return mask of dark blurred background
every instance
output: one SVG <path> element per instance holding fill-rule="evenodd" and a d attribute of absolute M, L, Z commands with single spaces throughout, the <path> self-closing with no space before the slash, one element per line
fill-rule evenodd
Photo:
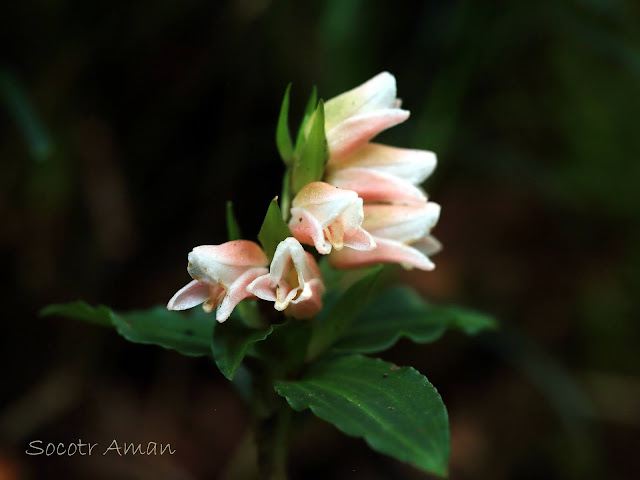
<path fill-rule="evenodd" d="M 445 245 L 433 273 L 409 272 L 402 277 L 435 302 L 463 304 L 495 315 L 503 325 L 500 333 L 471 338 L 452 332 L 433 345 L 416 346 L 405 340 L 383 355 L 386 360 L 414 365 L 438 387 L 450 412 L 452 440 L 451 479 L 638 479 L 640 436 L 640 301 L 640 187 L 640 3 L 630 0 L 600 0 L 523 2 L 334 0 L 311 2 L 284 0 L 89 2 L 62 0 L 5 1 L 0 9 L 0 96 L 0 267 L 6 280 L 2 289 L 2 377 L 0 405 L 0 479 L 182 479 L 241 478 L 251 452 L 244 437 L 249 420 L 238 396 L 209 360 L 187 358 L 159 348 L 130 344 L 110 331 L 62 319 L 37 317 L 38 309 L 49 303 L 80 299 L 124 310 L 163 304 L 187 281 L 186 256 L 192 246 L 225 242 L 224 201 L 233 198 L 243 230 L 253 238 L 270 199 L 278 192 L 282 170 L 274 144 L 275 124 L 284 88 L 292 80 L 292 118 L 298 118 L 314 83 L 325 100 L 387 69 L 394 74 L 411 120 L 379 136 L 379 142 L 437 151 L 440 166 L 425 188 L 444 211 L 435 232 Z M 423 473 L 372 451 L 360 440 L 346 437 L 327 424 L 309 417 L 296 433 L 291 470 L 293 479 L 419 479 Z M 161 457 L 30 457 L 24 454 L 29 440 L 52 442 L 169 442 L 178 453 Z"/>

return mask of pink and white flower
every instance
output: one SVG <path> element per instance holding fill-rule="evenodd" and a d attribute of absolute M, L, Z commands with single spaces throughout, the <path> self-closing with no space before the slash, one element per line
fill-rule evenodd
<path fill-rule="evenodd" d="M 268 272 L 266 266 L 270 263 L 263 251 L 256 243 L 245 240 L 235 240 L 219 245 L 207 245 L 195 247 L 188 255 L 188 272 L 194 280 L 181 289 L 172 297 L 167 306 L 168 310 L 185 310 L 201 304 L 204 311 L 209 313 L 217 306 L 216 318 L 218 322 L 223 322 L 228 318 L 235 307 L 240 301 L 253 296 L 247 289 L 248 285 L 258 277 Z"/>
<path fill-rule="evenodd" d="M 300 242 L 315 246 L 319 253 L 324 254 L 330 253 L 332 249 L 340 250 L 344 247 L 360 250 L 371 250 L 375 247 L 375 243 L 369 233 L 360 226 L 364 218 L 363 207 L 363 201 L 356 192 L 335 187 L 323 182 L 313 182 L 303 187 L 292 201 L 291 216 L 289 227 L 294 237 Z"/>
<path fill-rule="evenodd" d="M 318 266 L 312 255 L 305 251 L 299 241 L 292 237 L 288 237 L 278 244 L 268 273 L 262 275 L 251 282 L 247 287 L 247 291 L 261 299 L 275 302 L 274 306 L 277 311 L 284 311 L 295 318 L 310 318 L 317 314 L 322 308 L 322 295 L 324 291 L 324 286 Z"/>
<path fill-rule="evenodd" d="M 330 161 L 327 167 L 325 177 L 327 182 L 337 187 L 354 191 L 366 202 L 383 202 L 424 203 L 427 198 L 425 193 L 419 186 L 434 170 L 437 162 L 435 154 L 429 151 L 399 148 L 373 143 L 368 143 L 349 155 L 339 160 Z"/>
<path fill-rule="evenodd" d="M 423 270 L 431 270 L 436 267 L 428 257 L 441 249 L 441 244 L 429 233 L 439 218 L 440 206 L 432 202 L 425 202 L 419 205 L 381 204 L 364 205 L 365 218 L 363 222 L 363 228 L 370 232 L 376 242 L 377 246 L 373 251 L 367 251 L 345 250 L 332 252 L 329 258 L 331 265 L 337 268 L 352 268 L 381 262 L 386 263 L 400 263 L 406 268 L 417 268 Z"/>
<path fill-rule="evenodd" d="M 353 152 L 384 130 L 403 122 L 409 117 L 409 112 L 399 108 L 401 102 L 396 96 L 396 84 L 395 77 L 387 72 L 382 72 L 361 85 L 349 91 L 343 93 L 327 101 L 324 106 L 325 116 L 325 129 L 330 155 L 330 160 L 336 160 Z"/>

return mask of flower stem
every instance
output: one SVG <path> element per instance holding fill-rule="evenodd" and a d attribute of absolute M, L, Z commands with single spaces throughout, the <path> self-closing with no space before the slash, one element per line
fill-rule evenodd
<path fill-rule="evenodd" d="M 287 480 L 287 462 L 290 440 L 292 410 L 281 397 L 278 401 L 279 405 L 271 414 L 258 420 L 256 427 L 257 457 L 259 473 L 259 478 L 263 480 Z"/>

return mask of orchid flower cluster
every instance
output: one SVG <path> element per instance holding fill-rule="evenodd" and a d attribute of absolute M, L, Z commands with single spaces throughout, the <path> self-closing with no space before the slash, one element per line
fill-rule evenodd
<path fill-rule="evenodd" d="M 439 393 L 426 377 L 411 367 L 401 367 L 368 355 L 385 351 L 403 337 L 422 344 L 434 342 L 449 328 L 471 334 L 495 327 L 493 319 L 459 307 L 434 305 L 406 286 L 394 285 L 380 264 L 394 264 L 426 271 L 435 268 L 430 257 L 442 248 L 431 232 L 439 217 L 440 205 L 429 201 L 420 186 L 437 165 L 433 152 L 393 147 L 371 142 L 379 133 L 408 119 L 409 112 L 401 108 L 393 75 L 383 72 L 361 85 L 324 103 L 313 90 L 294 141 L 288 126 L 290 86 L 285 92 L 276 129 L 276 146 L 286 168 L 280 195 L 269 204 L 256 242 L 242 237 L 231 203 L 227 204 L 228 243 L 197 246 L 188 255 L 187 271 L 193 279 L 170 299 L 168 305 L 140 311 L 116 312 L 103 305 L 93 307 L 80 301 L 46 307 L 42 313 L 62 315 L 113 328 L 128 341 L 159 346 L 190 356 L 209 356 L 246 402 L 251 412 L 258 473 L 265 479 L 285 479 L 293 411 L 308 409 L 346 434 L 363 438 L 373 449 L 432 473 L 446 476 L 449 454 L 448 414 Z M 259 300 L 273 303 L 277 316 L 264 304 L 259 308 Z"/>
<path fill-rule="evenodd" d="M 216 318 L 218 322 L 226 321 L 238 303 L 245 299 L 256 298 L 274 303 L 275 309 L 297 319 L 307 319 L 315 316 L 322 310 L 322 298 L 325 288 L 316 259 L 302 245 L 312 246 L 319 255 L 327 255 L 330 265 L 339 269 L 355 268 L 378 263 L 399 263 L 406 268 L 431 270 L 435 267 L 429 257 L 441 249 L 440 243 L 430 234 L 440 215 L 440 206 L 428 200 L 420 185 L 433 171 L 436 165 L 436 156 L 433 152 L 392 147 L 371 142 L 377 134 L 408 119 L 409 112 L 400 108 L 401 103 L 396 94 L 396 79 L 384 71 L 358 87 L 320 104 L 303 122 L 296 151 L 304 141 L 321 151 L 296 155 L 288 132 L 279 127 L 277 138 L 281 157 L 290 168 L 285 177 L 284 200 L 292 189 L 295 194 L 289 206 L 283 202 L 281 214 L 288 222 L 288 235 L 279 242 L 269 261 L 268 254 L 255 242 L 237 239 L 220 245 L 198 246 L 189 253 L 187 270 L 193 280 L 175 294 L 168 303 L 168 310 L 185 310 L 200 304 L 207 313 L 217 307 Z M 282 108 L 288 109 L 288 89 Z M 288 118 L 285 109 L 280 118 Z"/>

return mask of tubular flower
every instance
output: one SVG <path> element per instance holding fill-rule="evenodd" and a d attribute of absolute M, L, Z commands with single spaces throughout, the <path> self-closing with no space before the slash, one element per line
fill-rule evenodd
<path fill-rule="evenodd" d="M 332 249 L 340 250 L 344 247 L 360 250 L 371 250 L 375 247 L 375 243 L 369 233 L 361 227 L 364 216 L 363 209 L 363 201 L 356 192 L 335 187 L 323 182 L 312 182 L 301 189 L 293 200 L 289 227 L 294 237 L 300 242 L 315 246 L 319 253 L 324 254 L 330 253 Z"/>
<path fill-rule="evenodd" d="M 330 162 L 345 156 L 354 151 L 384 130 L 403 122 L 409 117 L 409 112 L 399 108 L 400 100 L 396 98 L 396 84 L 395 77 L 387 72 L 382 72 L 361 85 L 349 91 L 343 93 L 327 101 L 324 106 L 325 116 L 325 129 L 330 155 Z"/>
<path fill-rule="evenodd" d="M 352 268 L 380 262 L 391 263 L 400 263 L 406 268 L 417 268 L 423 270 L 431 270 L 436 267 L 428 257 L 441 249 L 441 244 L 429 233 L 439 218 L 440 206 L 432 202 L 425 202 L 420 205 L 379 204 L 365 205 L 363 227 L 369 231 L 378 245 L 373 251 L 365 251 L 345 250 L 333 252 L 329 257 L 330 264 L 337 268 Z"/>
<path fill-rule="evenodd" d="M 433 171 L 436 165 L 436 158 L 435 153 L 428 151 L 398 148 L 372 143 L 368 143 L 349 155 L 340 160 L 329 163 L 326 172 L 326 181 L 337 187 L 355 191 L 365 202 L 388 202 L 421 203 L 425 202 L 427 198 L 423 190 L 417 186 L 423 182 Z"/>
<path fill-rule="evenodd" d="M 247 291 L 261 299 L 275 302 L 274 308 L 279 311 L 284 311 L 295 318 L 310 318 L 319 312 L 322 308 L 321 296 L 324 292 L 324 286 L 318 266 L 312 255 L 305 251 L 299 241 L 292 237 L 288 237 L 278 244 L 271 263 L 269 272 L 253 280 L 247 287 Z"/>
<path fill-rule="evenodd" d="M 185 310 L 201 304 L 204 311 L 209 313 L 217 306 L 216 318 L 218 322 L 224 322 L 239 302 L 253 295 L 247 291 L 247 286 L 256 278 L 267 273 L 268 259 L 262 250 L 256 243 L 245 240 L 235 240 L 219 245 L 207 245 L 195 247 L 188 255 L 188 272 L 194 280 L 181 289 L 172 297 L 167 306 L 168 310 Z"/>

